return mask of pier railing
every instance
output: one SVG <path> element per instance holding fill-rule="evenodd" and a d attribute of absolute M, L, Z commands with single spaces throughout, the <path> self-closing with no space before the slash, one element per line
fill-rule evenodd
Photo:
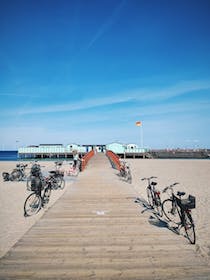
<path fill-rule="evenodd" d="M 112 167 L 118 170 L 120 170 L 120 163 L 119 156 L 117 155 L 113 152 L 109 150 L 106 152 L 106 154 L 109 159 L 111 163 Z"/>
<path fill-rule="evenodd" d="M 88 161 L 92 158 L 94 154 L 94 150 L 92 150 L 86 154 L 82 157 L 82 164 L 81 171 L 84 171 L 85 167 L 86 168 Z"/>

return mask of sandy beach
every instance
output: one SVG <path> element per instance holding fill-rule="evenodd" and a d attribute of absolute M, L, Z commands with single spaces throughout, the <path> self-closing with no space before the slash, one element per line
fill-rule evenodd
<path fill-rule="evenodd" d="M 0 164 L 0 205 L 1 209 L 0 214 L 0 257 L 2 257 L 31 227 L 36 221 L 40 219 L 46 210 L 54 204 L 57 199 L 63 195 L 66 190 L 76 179 L 71 177 L 65 176 L 66 183 L 64 190 L 58 190 L 52 191 L 49 204 L 37 214 L 33 216 L 25 218 L 24 215 L 23 208 L 25 200 L 30 193 L 26 188 L 26 181 L 14 182 L 8 181 L 4 182 L 2 175 L 2 172 L 11 172 L 16 166 L 17 162 L 13 161 L 2 161 Z M 54 161 L 45 162 L 39 162 L 41 166 L 43 174 L 47 175 L 49 170 L 54 170 Z M 68 169 L 69 165 L 64 163 L 62 168 L 65 172 Z M 30 173 L 30 168 L 26 168 L 26 173 Z M 23 162 L 30 164 L 27 166 L 31 167 L 30 162 Z"/>
<path fill-rule="evenodd" d="M 192 209 L 192 214 L 195 221 L 197 241 L 196 242 L 196 249 L 208 259 L 210 255 L 210 225 L 209 216 L 210 212 L 208 203 L 210 200 L 210 160 L 164 160 L 142 159 L 126 159 L 130 163 L 133 179 L 132 186 L 134 187 L 138 195 L 146 198 L 146 182 L 141 181 L 140 178 L 152 176 L 157 176 L 158 187 L 161 191 L 166 186 L 176 182 L 181 184 L 177 186 L 177 190 L 184 191 L 196 196 L 196 209 Z M 0 218 L 0 256 L 3 256 L 43 214 L 47 210 L 42 210 L 35 216 L 28 218 L 24 218 L 23 213 L 23 206 L 25 199 L 29 193 L 26 189 L 26 182 L 4 182 L 1 174 L 0 181 L 0 203 L 1 207 Z M 65 192 L 66 188 L 69 188 L 76 178 L 66 177 L 66 186 L 64 190 L 53 191 L 48 207 L 52 207 L 53 203 Z M 15 166 L 17 162 L 0 162 L 0 171 L 1 173 L 5 171 L 10 172 Z M 44 162 L 40 164 L 45 166 L 42 168 L 45 173 L 49 170 L 53 169 L 55 163 L 51 162 Z M 64 169 L 68 169 L 68 165 L 64 165 Z M 164 199 L 166 195 L 162 195 L 162 199 Z"/>
<path fill-rule="evenodd" d="M 181 183 L 175 187 L 175 191 L 182 191 L 186 192 L 186 195 L 190 194 L 196 196 L 196 209 L 192 209 L 192 215 L 195 222 L 196 238 L 196 247 L 198 251 L 210 261 L 210 211 L 209 207 L 210 197 L 210 160 L 202 160 L 166 159 L 146 159 L 142 160 L 134 159 L 126 159 L 130 164 L 133 176 L 133 180 L 132 184 L 139 194 L 146 198 L 146 181 L 141 181 L 140 178 L 154 176 L 159 177 L 155 180 L 158 182 L 157 188 L 161 191 L 167 186 L 176 182 Z M 167 194 L 161 194 L 162 200 L 167 198 Z"/>

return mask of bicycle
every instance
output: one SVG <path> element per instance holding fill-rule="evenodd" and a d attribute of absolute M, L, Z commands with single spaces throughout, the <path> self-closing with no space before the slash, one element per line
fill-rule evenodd
<path fill-rule="evenodd" d="M 17 164 L 15 170 L 14 168 L 10 175 L 8 172 L 3 172 L 2 174 L 4 181 L 21 181 L 25 179 L 26 177 L 26 175 L 25 170 L 28 165 L 27 164 L 23 165 L 25 164 Z"/>
<path fill-rule="evenodd" d="M 175 183 L 171 185 L 164 188 L 163 193 L 167 191 L 169 191 L 170 198 L 163 201 L 162 205 L 162 209 L 164 214 L 168 221 L 171 221 L 177 224 L 178 228 L 184 228 L 187 237 L 191 244 L 195 244 L 196 240 L 195 230 L 195 226 L 191 213 L 191 209 L 195 209 L 195 197 L 191 195 L 189 195 L 187 199 L 185 199 L 181 198 L 185 195 L 185 192 L 176 191 L 178 192 L 175 196 L 173 187 L 180 183 Z"/>
<path fill-rule="evenodd" d="M 125 181 L 131 184 L 132 182 L 132 177 L 130 167 L 125 161 L 121 161 L 120 172 L 119 176 L 120 175 L 123 179 L 124 178 Z"/>
<path fill-rule="evenodd" d="M 45 181 L 45 185 L 43 188 L 43 185 L 40 179 L 41 178 L 36 177 L 33 182 L 32 185 L 32 189 L 30 190 L 34 191 L 26 198 L 24 205 L 24 216 L 26 217 L 31 216 L 37 214 L 40 210 L 42 208 L 49 202 L 50 194 L 51 196 L 52 183 L 51 178 L 47 178 Z"/>
<path fill-rule="evenodd" d="M 155 179 L 158 177 L 152 176 L 150 177 L 141 179 L 142 181 L 147 180 L 148 182 L 147 188 L 146 189 L 147 193 L 148 203 L 151 208 L 155 209 L 155 210 L 160 217 L 162 216 L 162 205 L 160 195 L 160 191 L 157 190 L 155 186 L 157 185 L 157 182 L 155 182 L 150 180 Z"/>
<path fill-rule="evenodd" d="M 65 185 L 64 174 L 57 171 L 58 170 L 53 171 L 55 170 L 51 171 L 49 171 L 52 187 L 53 190 L 62 189 L 64 189 Z"/>
<path fill-rule="evenodd" d="M 78 160 L 76 166 L 74 166 L 74 162 L 73 161 L 69 163 L 70 165 L 70 167 L 66 173 L 67 176 L 74 176 L 74 177 L 78 176 L 79 172 L 80 172 L 81 160 Z"/>

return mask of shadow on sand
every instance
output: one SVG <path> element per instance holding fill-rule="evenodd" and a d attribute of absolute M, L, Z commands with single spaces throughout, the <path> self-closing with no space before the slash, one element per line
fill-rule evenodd
<path fill-rule="evenodd" d="M 134 202 L 139 204 L 143 209 L 141 212 L 142 215 L 145 212 L 149 211 L 150 215 L 151 214 L 148 219 L 148 221 L 151 225 L 162 228 L 166 228 L 175 233 L 179 235 L 180 234 L 180 230 L 176 223 L 171 223 L 166 220 L 162 217 L 160 217 L 156 211 L 151 207 L 145 199 L 139 197 L 135 199 Z"/>

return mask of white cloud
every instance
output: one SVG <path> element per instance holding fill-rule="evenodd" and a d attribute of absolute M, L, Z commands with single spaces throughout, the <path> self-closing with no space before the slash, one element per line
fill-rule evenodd
<path fill-rule="evenodd" d="M 116 22 L 119 16 L 122 9 L 126 2 L 125 0 L 122 0 L 117 6 L 114 10 L 109 18 L 101 25 L 99 29 L 90 41 L 86 47 L 86 49 L 88 49 L 92 47 L 98 39 L 100 39 L 108 29 L 110 29 L 112 25 Z"/>
<path fill-rule="evenodd" d="M 111 96 L 104 97 L 98 98 L 91 98 L 91 95 L 88 99 L 84 99 L 80 101 L 62 104 L 30 107 L 25 106 L 21 108 L 18 108 L 15 110 L 6 109 L 1 111 L 1 115 L 18 115 L 22 116 L 27 115 L 34 115 L 44 113 L 69 112 L 80 111 L 98 107 L 114 105 L 122 103 L 125 105 L 130 102 L 142 102 L 147 103 L 147 107 L 151 103 L 164 101 L 174 97 L 186 94 L 190 95 L 194 91 L 198 91 L 203 90 L 210 89 L 210 81 L 189 81 L 187 82 L 183 82 L 170 87 L 159 90 L 160 89 L 138 89 L 124 92 L 116 93 Z M 175 105 L 171 105 L 171 110 L 178 110 Z M 143 107 L 149 112 L 145 112 L 145 114 L 149 114 L 150 108 Z M 163 110 L 168 110 L 163 106 Z M 126 111 L 128 109 L 121 109 Z M 153 105 L 151 109 L 152 111 Z"/>

